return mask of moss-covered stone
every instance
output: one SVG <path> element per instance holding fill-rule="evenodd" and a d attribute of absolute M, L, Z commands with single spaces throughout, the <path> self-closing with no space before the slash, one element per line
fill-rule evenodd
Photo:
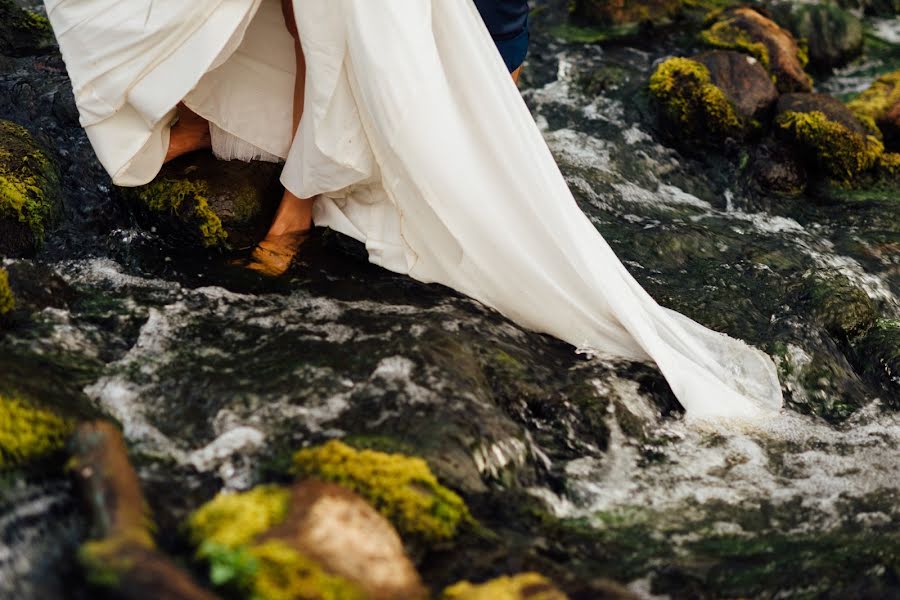
<path fill-rule="evenodd" d="M 877 320 L 877 312 L 874 303 L 865 292 L 842 275 L 832 274 L 813 277 L 807 282 L 805 296 L 814 318 L 833 335 L 842 340 L 851 340 L 868 331 Z"/>
<path fill-rule="evenodd" d="M 777 22 L 791 31 L 796 38 L 806 43 L 811 66 L 819 70 L 826 70 L 843 65 L 862 53 L 864 36 L 862 21 L 850 12 L 832 3 L 814 4 L 783 2 L 774 5 L 772 9 Z"/>
<path fill-rule="evenodd" d="M 0 255 L 20 256 L 32 253 L 42 244 L 46 232 L 59 213 L 59 176 L 54 164 L 25 128 L 11 122 L 0 120 Z"/>
<path fill-rule="evenodd" d="M 277 164 L 263 162 L 219 161 L 207 153 L 193 153 L 166 164 L 157 179 L 145 186 L 125 190 L 124 195 L 142 223 L 159 231 L 162 236 L 180 248 L 234 249 L 250 247 L 261 238 L 271 221 L 282 191 L 278 180 L 280 168 Z"/>
<path fill-rule="evenodd" d="M 0 318 L 12 311 L 15 307 L 15 299 L 9 284 L 9 280 L 7 271 L 3 269 L 0 269 Z"/>
<path fill-rule="evenodd" d="M 40 14 L 30 10 L 23 10 L 12 0 L 0 0 L 0 54 L 11 56 L 21 56 L 39 53 L 53 46 L 53 34 L 48 19 Z"/>
<path fill-rule="evenodd" d="M 549 580 L 537 573 L 524 573 L 520 575 L 501 577 L 482 584 L 474 584 L 467 582 L 460 582 L 444 590 L 442 600 L 566 600 L 567 596 L 553 585 Z"/>
<path fill-rule="evenodd" d="M 657 22 L 670 19 L 678 14 L 681 9 L 682 4 L 681 0 L 638 0 L 626 2 L 619 0 L 573 0 L 570 4 L 570 11 L 575 15 L 594 23 L 606 26 L 621 26 L 646 22 Z"/>
<path fill-rule="evenodd" d="M 41 458 L 61 449 L 72 431 L 73 425 L 70 421 L 49 411 L 37 408 L 16 397 L 0 396 L 0 471 Z"/>
<path fill-rule="evenodd" d="M 663 124 L 675 135 L 697 139 L 705 139 L 713 141 L 743 137 L 748 128 L 722 90 L 712 83 L 709 71 L 704 65 L 688 58 L 671 58 L 659 65 L 651 77 L 649 85 L 650 93 L 659 106 Z"/>
<path fill-rule="evenodd" d="M 876 322 L 874 327 L 870 329 L 867 335 L 855 341 L 854 346 L 855 362 L 858 368 L 873 378 L 883 383 L 893 396 L 893 403 L 896 408 L 900 408 L 900 365 L 900 320 L 894 319 L 881 319 Z"/>
<path fill-rule="evenodd" d="M 259 535 L 285 519 L 288 510 L 289 490 L 276 486 L 259 486 L 248 492 L 237 494 L 222 493 L 201 507 L 190 516 L 188 524 L 192 539 L 199 547 L 199 554 L 203 557 L 205 552 L 204 545 L 216 545 L 232 548 L 248 544 Z"/>
<path fill-rule="evenodd" d="M 878 169 L 879 173 L 883 178 L 900 183 L 900 153 L 896 152 L 885 152 L 880 156 L 878 163 Z"/>
<path fill-rule="evenodd" d="M 844 124 L 832 119 L 820 110 L 805 112 L 786 110 L 776 118 L 776 124 L 782 135 L 812 157 L 812 161 L 828 176 L 840 181 L 851 181 L 861 173 L 875 166 L 884 149 L 880 141 L 873 136 L 849 128 Z"/>
<path fill-rule="evenodd" d="M 881 76 L 870 87 L 848 103 L 848 107 L 863 121 L 875 127 L 883 135 L 886 147 L 891 150 L 900 150 L 900 121 L 894 115 L 900 104 L 900 70 Z"/>
<path fill-rule="evenodd" d="M 463 524 L 470 522 L 472 518 L 463 500 L 456 494 L 439 483 L 423 459 L 397 454 L 390 454 L 369 450 L 357 451 L 336 439 L 318 447 L 301 450 L 294 455 L 292 472 L 300 478 L 316 478 L 336 483 L 354 491 L 367 500 L 396 526 L 400 532 L 428 543 L 433 543 L 452 539 Z"/>
<path fill-rule="evenodd" d="M 718 48 L 745 52 L 760 61 L 772 75 L 779 90 L 783 92 L 810 91 L 812 87 L 812 79 L 802 70 L 808 61 L 808 56 L 790 33 L 751 8 L 739 7 L 719 13 L 714 23 L 701 33 L 701 40 L 708 45 Z"/>

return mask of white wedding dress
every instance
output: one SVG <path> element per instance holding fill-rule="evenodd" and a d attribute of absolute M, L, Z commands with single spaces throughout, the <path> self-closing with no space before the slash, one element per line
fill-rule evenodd
<path fill-rule="evenodd" d="M 175 105 L 180 101 L 210 120 L 215 151 L 223 158 L 286 160 L 281 182 L 298 197 L 315 197 L 314 221 L 366 243 L 371 262 L 426 282 L 439 282 L 489 305 L 524 327 L 549 334 L 602 355 L 656 363 L 690 417 L 757 417 L 775 414 L 783 402 L 774 364 L 765 354 L 658 305 L 627 272 L 603 238 L 578 207 L 471 0 L 293 0 L 307 66 L 305 105 L 299 132 L 291 137 L 295 50 L 276 0 L 45 0 L 73 85 L 82 123 L 103 165 L 119 185 L 141 185 L 153 179 L 163 162 Z"/>

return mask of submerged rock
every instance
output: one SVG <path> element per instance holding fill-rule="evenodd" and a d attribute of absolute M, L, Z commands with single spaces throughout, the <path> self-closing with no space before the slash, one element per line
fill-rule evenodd
<path fill-rule="evenodd" d="M 742 118 L 725 93 L 713 83 L 709 68 L 695 60 L 684 58 L 671 58 L 659 65 L 651 77 L 649 85 L 650 94 L 659 106 L 662 125 L 674 137 L 696 139 L 719 142 L 729 138 L 740 139 L 747 133 L 749 126 L 746 119 Z"/>
<path fill-rule="evenodd" d="M 442 600 L 567 600 L 567 596 L 557 588 L 549 580 L 537 573 L 525 573 L 514 576 L 498 578 L 482 584 L 474 584 L 467 582 L 461 582 L 446 589 L 443 593 Z"/>
<path fill-rule="evenodd" d="M 57 217 L 60 209 L 59 176 L 55 164 L 37 144 L 29 132 L 22 126 L 0 119 L 0 254 L 15 257 L 33 254 L 42 243 L 47 231 Z"/>
<path fill-rule="evenodd" d="M 786 94 L 778 101 L 776 124 L 780 134 L 797 147 L 800 152 L 811 157 L 811 162 L 827 176 L 840 181 L 850 181 L 863 172 L 875 166 L 884 149 L 880 141 L 872 135 L 850 110 L 839 101 L 825 94 Z"/>
<path fill-rule="evenodd" d="M 900 70 L 882 76 L 877 80 L 865 91 L 848 103 L 848 107 L 862 120 L 868 123 L 869 127 L 876 127 L 881 132 L 885 146 L 888 150 L 900 150 Z"/>
<path fill-rule="evenodd" d="M 727 10 L 719 14 L 716 21 L 701 34 L 702 41 L 714 47 L 744 52 L 756 58 L 773 75 L 778 90 L 782 92 L 809 92 L 812 88 L 812 80 L 803 70 L 809 59 L 790 32 L 780 27 L 774 22 L 751 8 L 740 7 Z"/>
<path fill-rule="evenodd" d="M 280 165 L 264 162 L 218 161 L 210 153 L 198 152 L 180 158 L 165 165 L 155 180 L 146 186 L 124 190 L 124 194 L 129 205 L 146 226 L 160 230 L 167 240 L 178 247 L 227 250 L 250 247 L 263 237 L 273 217 L 283 190 L 279 184 Z"/>
<path fill-rule="evenodd" d="M 221 494 L 192 514 L 188 524 L 192 540 L 198 545 L 198 556 L 210 562 L 210 577 L 214 584 L 228 586 L 235 590 L 271 600 L 336 599 L 361 599 L 424 598 L 426 594 L 413 565 L 406 556 L 401 540 L 389 523 L 360 497 L 336 485 L 310 481 L 289 487 L 261 486 L 242 494 Z"/>
<path fill-rule="evenodd" d="M 18 397 L 0 395 L 0 472 L 47 456 L 61 450 L 73 428 L 72 422 L 48 410 L 36 407 Z"/>
<path fill-rule="evenodd" d="M 8 56 L 22 56 L 39 53 L 54 45 L 53 33 L 49 22 L 46 17 L 35 12 L 19 8 L 13 0 L 0 0 L 0 54 Z"/>
<path fill-rule="evenodd" d="M 614 26 L 621 26 L 669 19 L 678 14 L 682 7 L 682 0 L 639 0 L 626 2 L 622 0 L 575 0 L 570 5 L 572 13 L 599 25 Z"/>
<path fill-rule="evenodd" d="M 300 478 L 315 478 L 336 483 L 354 491 L 368 500 L 405 535 L 429 544 L 452 539 L 463 525 L 471 522 L 472 518 L 463 500 L 456 494 L 439 483 L 424 460 L 399 454 L 391 454 L 370 450 L 356 450 L 339 441 L 334 440 L 319 447 L 301 450 L 294 455 L 292 472 Z"/>
<path fill-rule="evenodd" d="M 864 34 L 862 22 L 858 17 L 834 4 L 803 4 L 792 2 L 776 4 L 773 10 L 775 19 L 782 25 L 791 31 L 797 39 L 806 40 L 810 65 L 818 70 L 825 70 L 841 66 L 860 55 L 863 49 Z"/>

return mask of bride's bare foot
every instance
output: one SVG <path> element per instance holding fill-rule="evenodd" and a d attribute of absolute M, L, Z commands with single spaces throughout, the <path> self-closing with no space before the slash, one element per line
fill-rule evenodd
<path fill-rule="evenodd" d="M 300 199 L 286 190 L 274 220 L 264 240 L 259 243 L 252 253 L 246 268 L 271 276 L 279 276 L 287 270 L 303 242 L 308 238 L 312 225 L 312 199 Z"/>
<path fill-rule="evenodd" d="M 178 122 L 170 129 L 170 139 L 169 148 L 164 162 L 167 162 L 190 152 L 211 148 L 211 136 L 208 121 L 187 108 L 184 104 L 179 104 L 177 108 L 178 112 Z"/>

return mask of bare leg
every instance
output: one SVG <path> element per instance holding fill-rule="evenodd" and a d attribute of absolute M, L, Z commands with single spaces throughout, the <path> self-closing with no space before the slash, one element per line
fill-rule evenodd
<path fill-rule="evenodd" d="M 170 129 L 170 140 L 169 147 L 164 163 L 193 151 L 211 148 L 211 140 L 209 123 L 204 119 L 189 109 L 182 102 L 177 106 L 179 121 Z"/>
<path fill-rule="evenodd" d="M 279 275 L 286 270 L 312 226 L 312 198 L 302 199 L 285 190 L 274 220 L 265 238 L 254 251 L 250 268 L 272 275 Z M 281 0 L 286 24 L 294 38 L 297 70 L 295 82 L 292 131 L 296 134 L 302 115 L 304 101 L 306 65 L 293 13 L 293 0 Z"/>
<path fill-rule="evenodd" d="M 518 68 L 514 70 L 511 74 L 513 81 L 517 84 L 518 84 L 519 78 L 522 70 L 522 66 L 519 66 Z"/>

